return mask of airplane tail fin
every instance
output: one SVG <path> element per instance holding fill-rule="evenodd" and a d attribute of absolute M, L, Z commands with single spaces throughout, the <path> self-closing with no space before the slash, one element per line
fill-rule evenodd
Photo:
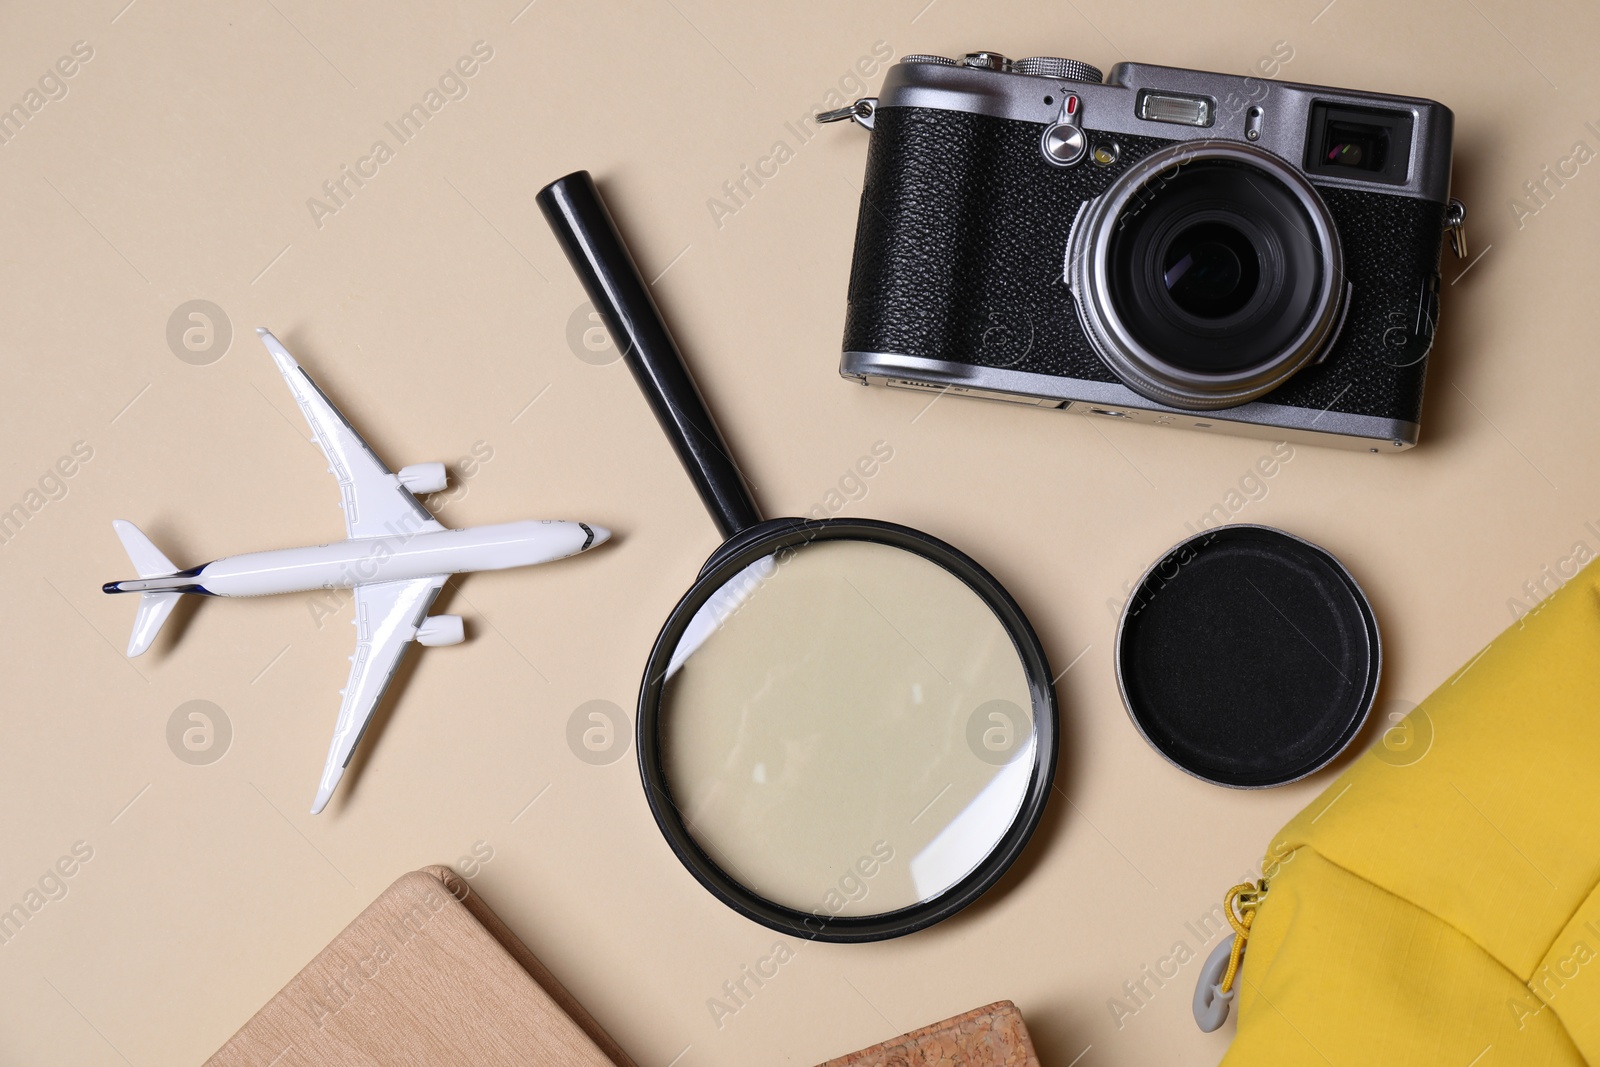
<path fill-rule="evenodd" d="M 179 570 L 133 523 L 121 519 L 113 520 L 113 528 L 123 545 L 140 578 L 160 577 L 175 574 Z"/>
<path fill-rule="evenodd" d="M 126 654 L 131 658 L 139 655 L 149 648 L 182 594 L 176 591 L 152 591 L 141 592 L 137 613 Z M 179 570 L 132 522 L 114 519 L 113 526 L 140 578 L 162 577 L 174 574 Z"/>
<path fill-rule="evenodd" d="M 182 594 L 177 592 L 166 592 L 146 591 L 141 594 L 136 618 L 126 654 L 131 658 L 142 654 L 151 645 Z"/>

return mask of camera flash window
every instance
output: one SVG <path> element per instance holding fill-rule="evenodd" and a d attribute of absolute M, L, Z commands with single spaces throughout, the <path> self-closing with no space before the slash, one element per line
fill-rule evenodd
<path fill-rule="evenodd" d="M 1137 113 L 1140 118 L 1145 120 L 1207 128 L 1213 121 L 1212 103 L 1208 98 L 1145 90 L 1138 95 Z"/>

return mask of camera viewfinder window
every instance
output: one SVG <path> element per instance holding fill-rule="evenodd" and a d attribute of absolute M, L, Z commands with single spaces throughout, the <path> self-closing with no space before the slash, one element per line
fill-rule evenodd
<path fill-rule="evenodd" d="M 1330 166 L 1348 167 L 1375 172 L 1381 172 L 1387 157 L 1388 141 L 1387 130 L 1380 126 L 1343 122 L 1329 122 L 1323 148 L 1323 161 Z"/>
<path fill-rule="evenodd" d="M 1319 102 L 1313 105 L 1307 146 L 1306 169 L 1313 174 L 1389 184 L 1403 184 L 1407 178 L 1413 126 L 1412 115 L 1405 111 L 1371 110 L 1336 106 Z"/>

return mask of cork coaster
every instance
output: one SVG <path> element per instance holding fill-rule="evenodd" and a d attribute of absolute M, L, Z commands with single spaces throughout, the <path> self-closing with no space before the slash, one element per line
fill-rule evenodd
<path fill-rule="evenodd" d="M 1009 1001 L 1001 1001 L 911 1032 L 889 1041 L 825 1063 L 819 1067 L 1040 1067 L 1020 1011 Z"/>
<path fill-rule="evenodd" d="M 470 889 L 447 869 L 435 867 L 402 875 L 206 1062 L 208 1067 L 446 1067 L 470 1062 L 478 1067 L 632 1067 L 631 1062 L 572 997 Z"/>

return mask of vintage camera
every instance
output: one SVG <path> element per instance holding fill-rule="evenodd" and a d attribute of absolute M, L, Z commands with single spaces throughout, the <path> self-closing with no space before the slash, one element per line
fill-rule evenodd
<path fill-rule="evenodd" d="M 1441 243 L 1447 229 L 1457 254 L 1465 254 L 1464 207 L 1449 197 L 1452 113 L 1434 101 L 1131 63 L 1117 64 L 1104 81 L 1098 69 L 1074 60 L 973 53 L 962 59 L 909 55 L 888 71 L 880 95 L 818 117 L 824 121 L 851 118 L 872 131 L 852 267 L 841 375 L 858 381 L 957 393 L 1129 420 L 1379 451 L 1398 451 L 1414 445 L 1439 297 Z"/>

